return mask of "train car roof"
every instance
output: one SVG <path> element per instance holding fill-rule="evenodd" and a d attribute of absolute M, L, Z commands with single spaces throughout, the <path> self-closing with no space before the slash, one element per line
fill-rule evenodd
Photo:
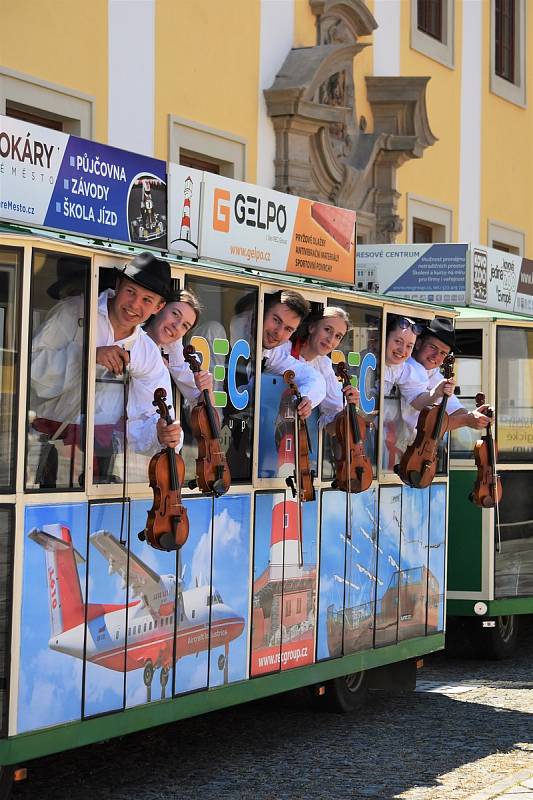
<path fill-rule="evenodd" d="M 418 300 L 413 300 L 372 292 L 356 290 L 347 284 L 337 283 L 329 283 L 284 272 L 269 272 L 200 258 L 196 259 L 143 246 L 91 238 L 40 228 L 34 228 L 1 221 L 0 226 L 0 234 L 13 235 L 23 238 L 37 239 L 84 248 L 88 247 L 95 251 L 112 256 L 131 258 L 138 253 L 148 250 L 158 257 L 163 259 L 175 266 L 181 265 L 185 268 L 215 269 L 221 274 L 254 278 L 271 283 L 278 282 L 289 285 L 346 295 L 346 299 L 363 303 L 372 300 L 385 304 L 397 306 L 416 307 L 426 310 L 431 309 L 436 315 L 455 316 L 458 312 L 450 306 L 443 306 Z"/>

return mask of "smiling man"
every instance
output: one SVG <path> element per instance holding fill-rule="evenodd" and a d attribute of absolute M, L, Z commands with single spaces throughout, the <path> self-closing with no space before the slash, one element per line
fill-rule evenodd
<path fill-rule="evenodd" d="M 455 332 L 452 319 L 435 317 L 424 329 L 416 341 L 412 356 L 406 360 L 407 372 L 401 386 L 402 404 L 402 416 L 405 423 L 414 430 L 417 424 L 419 412 L 426 406 L 436 402 L 441 402 L 443 394 L 448 396 L 446 411 L 449 417 L 449 431 L 462 427 L 467 427 L 480 430 L 487 427 L 491 419 L 482 411 L 489 410 L 488 405 L 468 412 L 453 393 L 455 382 L 452 380 L 446 381 L 439 370 L 445 359 L 455 349 Z"/>
<path fill-rule="evenodd" d="M 171 288 L 170 266 L 146 251 L 138 255 L 123 268 L 118 269 L 115 287 L 99 294 L 96 325 L 96 387 L 94 420 L 95 482 L 108 482 L 110 465 L 124 431 L 124 419 L 127 418 L 126 439 L 136 453 L 150 454 L 156 450 L 158 444 L 174 447 L 181 442 L 181 429 L 178 423 L 169 426 L 158 417 L 152 404 L 155 389 L 163 387 L 172 403 L 170 379 L 156 345 L 139 327 L 151 316 L 163 308 Z M 51 441 L 61 439 L 79 445 L 84 439 L 78 404 L 72 401 L 73 387 L 79 387 L 83 377 L 84 301 L 82 294 L 62 300 L 51 310 L 32 340 L 32 409 L 35 413 L 34 428 Z M 125 372 L 128 366 L 128 386 L 117 379 Z M 127 394 L 127 409 L 123 408 Z"/>
<path fill-rule="evenodd" d="M 297 408 L 299 415 L 305 419 L 324 398 L 326 393 L 326 386 L 323 376 L 314 369 L 290 354 L 290 348 L 283 347 L 296 331 L 302 321 L 310 312 L 310 304 L 296 291 L 282 291 L 266 296 L 262 338 L 263 353 L 262 370 L 282 376 L 286 370 L 292 370 L 295 374 L 295 381 L 303 398 Z"/>

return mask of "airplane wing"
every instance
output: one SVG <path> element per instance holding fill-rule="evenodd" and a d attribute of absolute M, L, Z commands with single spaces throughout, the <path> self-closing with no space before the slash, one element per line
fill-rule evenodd
<path fill-rule="evenodd" d="M 120 574 L 125 586 L 128 582 L 131 591 L 134 596 L 144 596 L 145 602 L 158 610 L 160 603 L 154 602 L 154 595 L 161 595 L 161 580 L 158 574 L 131 552 L 129 556 L 129 572 L 128 568 L 128 553 L 126 547 L 119 542 L 110 532 L 102 530 L 91 535 L 90 541 L 109 563 L 109 574 Z"/>

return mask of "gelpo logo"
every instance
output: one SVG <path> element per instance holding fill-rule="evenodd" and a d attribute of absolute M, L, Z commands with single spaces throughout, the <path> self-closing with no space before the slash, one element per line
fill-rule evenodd
<path fill-rule="evenodd" d="M 474 250 L 472 261 L 472 279 L 473 299 L 479 302 L 487 303 L 487 277 L 488 259 L 486 251 Z"/>
<path fill-rule="evenodd" d="M 220 232 L 228 233 L 230 228 L 230 206 L 228 202 L 231 196 L 229 191 L 224 189 L 217 188 L 214 190 L 213 201 L 213 229 Z"/>

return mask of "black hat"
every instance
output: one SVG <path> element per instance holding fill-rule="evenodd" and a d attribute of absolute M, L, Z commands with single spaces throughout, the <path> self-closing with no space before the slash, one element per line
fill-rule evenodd
<path fill-rule="evenodd" d="M 116 267 L 117 272 L 145 288 L 158 294 L 166 299 L 171 290 L 171 275 L 169 263 L 155 257 L 152 253 L 144 252 L 135 256 L 131 262 L 122 268 Z"/>
<path fill-rule="evenodd" d="M 437 338 L 450 347 L 452 350 L 455 349 L 455 333 L 453 320 L 450 318 L 443 318 L 435 317 L 425 329 L 422 335 L 425 337 L 431 335 Z"/>
<path fill-rule="evenodd" d="M 56 263 L 57 280 L 47 288 L 47 294 L 52 298 L 56 300 L 69 296 L 83 293 L 88 281 L 90 264 L 89 259 L 73 256 L 59 256 Z"/>

